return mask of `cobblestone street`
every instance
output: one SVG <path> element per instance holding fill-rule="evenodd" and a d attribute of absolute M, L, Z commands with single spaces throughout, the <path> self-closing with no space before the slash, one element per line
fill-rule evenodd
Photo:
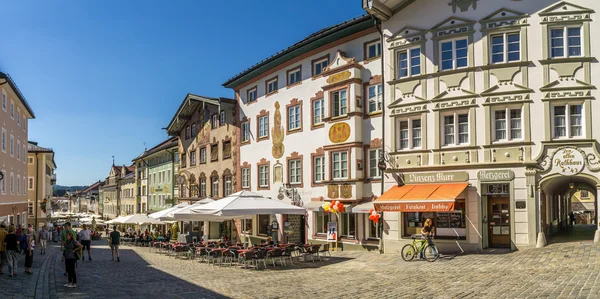
<path fill-rule="evenodd" d="M 69 289 L 62 287 L 66 282 L 58 248 L 54 246 L 46 255 L 35 254 L 34 275 L 25 275 L 21 266 L 17 278 L 8 278 L 6 274 L 0 277 L 0 298 L 282 298 L 482 298 L 597 298 L 600 293 L 600 246 L 587 242 L 553 244 L 543 249 L 535 249 L 503 254 L 472 254 L 443 259 L 430 263 L 420 261 L 404 262 L 398 255 L 370 253 L 344 252 L 334 253 L 332 259 L 320 262 L 302 262 L 294 266 L 272 268 L 259 271 L 208 265 L 149 252 L 149 248 L 123 247 L 120 263 L 111 261 L 110 251 L 103 241 L 93 247 L 93 261 L 78 262 L 78 289 Z"/>

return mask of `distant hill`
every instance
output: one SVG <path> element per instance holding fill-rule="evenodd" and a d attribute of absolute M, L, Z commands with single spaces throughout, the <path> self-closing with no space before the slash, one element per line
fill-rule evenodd
<path fill-rule="evenodd" d="M 75 191 L 82 190 L 88 187 L 89 186 L 69 186 L 55 185 L 53 189 L 53 195 L 56 196 L 63 196 L 67 193 L 65 192 L 71 192 Z"/>

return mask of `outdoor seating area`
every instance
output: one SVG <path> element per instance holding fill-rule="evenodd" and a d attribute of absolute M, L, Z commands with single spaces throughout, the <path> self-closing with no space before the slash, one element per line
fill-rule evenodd
<path fill-rule="evenodd" d="M 152 242 L 150 245 L 150 250 L 155 253 L 169 256 L 179 259 L 187 259 L 191 261 L 213 266 L 234 267 L 246 269 L 265 269 L 279 267 L 288 267 L 306 262 L 313 263 L 331 259 L 331 254 L 328 245 L 316 244 L 275 244 L 264 243 L 246 247 L 241 243 L 224 242 L 214 241 L 213 241 L 186 244 L 182 243 L 158 242 Z M 124 243 L 128 245 L 135 245 L 132 243 Z"/>

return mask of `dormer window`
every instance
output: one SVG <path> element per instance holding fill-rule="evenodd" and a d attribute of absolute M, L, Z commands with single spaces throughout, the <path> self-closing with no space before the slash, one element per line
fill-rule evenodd
<path fill-rule="evenodd" d="M 371 42 L 365 44 L 365 60 L 369 60 L 377 58 L 381 56 L 381 42 L 378 40 Z"/>

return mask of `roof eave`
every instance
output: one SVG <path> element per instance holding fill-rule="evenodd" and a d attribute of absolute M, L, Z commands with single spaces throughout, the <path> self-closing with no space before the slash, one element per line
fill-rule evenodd
<path fill-rule="evenodd" d="M 30 119 L 35 119 L 35 115 L 32 109 L 23 95 L 12 79 L 9 75 L 2 72 L 0 72 L 0 78 L 2 78 L 6 80 L 13 90 L 17 95 L 25 107 L 27 112 Z"/>

